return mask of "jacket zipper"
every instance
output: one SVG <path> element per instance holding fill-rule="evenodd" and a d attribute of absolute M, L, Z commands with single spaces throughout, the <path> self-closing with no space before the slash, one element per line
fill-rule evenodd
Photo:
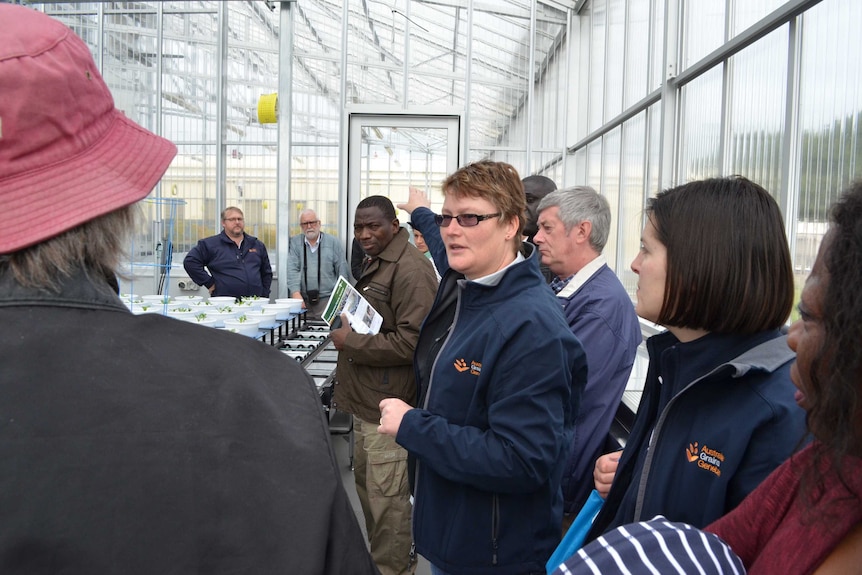
<path fill-rule="evenodd" d="M 375 292 L 380 295 L 386 297 L 388 296 L 387 292 L 384 291 L 376 288 L 370 285 L 365 287 L 364 286 L 363 291 L 371 291 Z"/>
<path fill-rule="evenodd" d="M 428 386 L 421 409 L 427 409 L 434 374 L 440 354 L 442 353 L 457 321 L 460 305 L 460 293 L 456 299 L 456 310 L 451 324 L 444 333 L 435 339 L 435 343 L 444 338 L 444 340 L 438 351 L 431 368 L 428 378 Z M 415 461 L 413 493 L 414 503 L 414 510 L 415 510 L 415 501 L 419 492 L 419 487 L 420 475 L 419 471 L 421 463 L 418 457 Z M 411 533 L 413 530 L 414 524 L 417 518 L 414 511 L 411 524 Z M 411 546 L 411 552 L 414 552 L 415 544 L 415 540 Z"/>
<path fill-rule="evenodd" d="M 723 363 L 717 366 L 704 375 L 697 378 L 691 382 L 670 399 L 668 403 L 659 415 L 657 422 L 651 433 L 648 443 L 646 456 L 639 483 L 633 520 L 634 522 L 641 521 L 641 515 L 645 497 L 647 480 L 651 466 L 655 453 L 655 449 L 665 421 L 672 407 L 684 393 L 688 392 L 692 387 L 705 380 L 720 370 L 732 364 L 732 361 Z M 664 385 L 661 377 L 659 375 L 659 384 Z"/>
<path fill-rule="evenodd" d="M 492 555 L 492 565 L 497 565 L 498 538 L 499 510 L 499 499 L 498 494 L 494 493 L 492 499 L 491 531 Z"/>

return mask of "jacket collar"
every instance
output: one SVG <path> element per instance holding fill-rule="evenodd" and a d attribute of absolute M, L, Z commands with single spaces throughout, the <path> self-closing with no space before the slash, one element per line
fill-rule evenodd
<path fill-rule="evenodd" d="M 742 377 L 752 370 L 760 370 L 770 374 L 795 357 L 795 353 L 787 346 L 787 336 L 779 330 L 768 330 L 747 336 L 729 336 L 737 338 L 733 346 L 738 347 L 748 342 L 752 345 L 735 357 L 720 363 L 710 370 L 710 374 L 719 369 L 729 366 L 733 369 L 732 377 Z M 667 331 L 651 337 L 647 340 L 647 346 L 651 361 L 655 358 L 660 358 L 663 352 L 673 346 L 680 342 L 671 332 Z M 710 334 L 720 338 L 722 334 Z"/>
<path fill-rule="evenodd" d="M 584 266 L 574 276 L 556 296 L 562 298 L 567 298 L 575 293 L 594 275 L 606 265 L 606 257 L 602 254 L 600 254 Z"/>
<path fill-rule="evenodd" d="M 511 264 L 505 269 L 497 284 L 493 285 L 486 285 L 476 282 L 467 280 L 463 275 L 453 270 L 446 273 L 455 275 L 459 288 L 465 294 L 476 294 L 482 306 L 486 306 L 491 302 L 507 300 L 511 298 L 513 294 L 534 287 L 536 283 L 542 285 L 552 293 L 539 269 L 538 260 L 538 251 L 532 244 L 524 242 L 521 251 L 525 259 Z"/>
<path fill-rule="evenodd" d="M 0 272 L 0 306 L 71 304 L 83 307 L 99 306 L 106 306 L 128 311 L 106 279 L 94 278 L 80 269 L 68 278 L 58 278 L 56 285 L 59 291 L 49 291 L 22 286 L 16 282 L 9 271 Z"/>
<path fill-rule="evenodd" d="M 218 234 L 222 242 L 228 243 L 236 245 L 233 239 L 230 238 L 226 233 L 223 228 L 222 231 Z M 251 242 L 256 240 L 257 238 L 248 234 L 249 233 L 243 232 L 243 241 L 240 243 L 244 244 L 247 241 Z"/>
<path fill-rule="evenodd" d="M 788 347 L 786 334 L 773 338 L 750 349 L 728 363 L 735 369 L 735 377 L 743 376 L 751 369 L 757 369 L 771 373 L 775 371 L 789 361 L 795 358 L 795 353 Z"/>
<path fill-rule="evenodd" d="M 405 228 L 399 228 L 399 232 L 395 234 L 390 242 L 375 259 L 378 259 L 391 262 L 395 262 L 399 260 L 409 242 L 409 234 Z"/>

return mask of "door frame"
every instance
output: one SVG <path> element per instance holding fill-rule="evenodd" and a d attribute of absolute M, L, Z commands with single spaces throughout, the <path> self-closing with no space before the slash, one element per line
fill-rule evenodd
<path fill-rule="evenodd" d="M 345 240 L 345 253 L 349 260 L 353 231 L 353 223 L 356 207 L 360 201 L 357 193 L 350 193 L 361 188 L 360 170 L 355 168 L 360 166 L 362 144 L 361 139 L 361 128 L 365 126 L 381 126 L 405 128 L 443 128 L 447 130 L 447 170 L 450 174 L 463 164 L 465 155 L 465 136 L 463 129 L 465 118 L 463 111 L 432 109 L 405 110 L 400 108 L 373 106 L 351 106 L 346 111 L 343 129 L 343 135 L 340 154 L 342 163 L 339 179 L 339 206 L 343 206 L 339 213 L 339 230 Z"/>

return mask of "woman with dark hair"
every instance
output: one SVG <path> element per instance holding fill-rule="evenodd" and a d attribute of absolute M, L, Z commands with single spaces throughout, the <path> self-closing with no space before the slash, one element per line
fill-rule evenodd
<path fill-rule="evenodd" d="M 630 267 L 639 276 L 636 311 L 640 317 L 668 328 L 647 341 L 650 362 L 641 403 L 625 451 L 600 456 L 595 469 L 596 488 L 607 498 L 588 535 L 588 541 L 619 525 L 664 514 L 668 519 L 702 527 L 730 511 L 791 453 L 804 434 L 804 412 L 795 405 L 789 372 L 792 355 L 781 332 L 791 310 L 794 292 L 791 261 L 779 207 L 765 189 L 742 177 L 700 180 L 661 192 L 648 203 L 640 251 Z"/>
<path fill-rule="evenodd" d="M 832 225 L 823 241 L 799 302 L 800 319 L 792 324 L 786 343 L 797 355 L 789 374 L 796 387 L 795 400 L 808 412 L 807 425 L 815 440 L 775 470 L 735 509 L 702 531 L 660 518 L 615 529 L 579 550 L 554 573 L 560 575 L 600 572 L 604 575 L 635 572 L 733 573 L 794 575 L 858 573 L 862 560 L 862 353 L 862 298 L 858 297 L 862 278 L 862 181 L 848 189 L 831 212 Z"/>

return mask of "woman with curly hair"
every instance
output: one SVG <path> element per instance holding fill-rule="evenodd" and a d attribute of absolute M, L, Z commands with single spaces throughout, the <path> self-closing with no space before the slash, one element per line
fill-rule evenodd
<path fill-rule="evenodd" d="M 791 326 L 787 344 L 798 354 L 790 375 L 797 388 L 796 401 L 808 411 L 807 424 L 816 440 L 777 470 L 732 513 L 706 528 L 726 541 L 743 560 L 749 573 L 856 573 L 862 564 L 862 353 L 862 299 L 859 292 L 862 281 L 862 185 L 861 181 L 852 185 L 832 209 L 831 217 L 833 224 L 823 240 L 811 274 L 807 280 L 799 305 L 800 319 Z"/>

